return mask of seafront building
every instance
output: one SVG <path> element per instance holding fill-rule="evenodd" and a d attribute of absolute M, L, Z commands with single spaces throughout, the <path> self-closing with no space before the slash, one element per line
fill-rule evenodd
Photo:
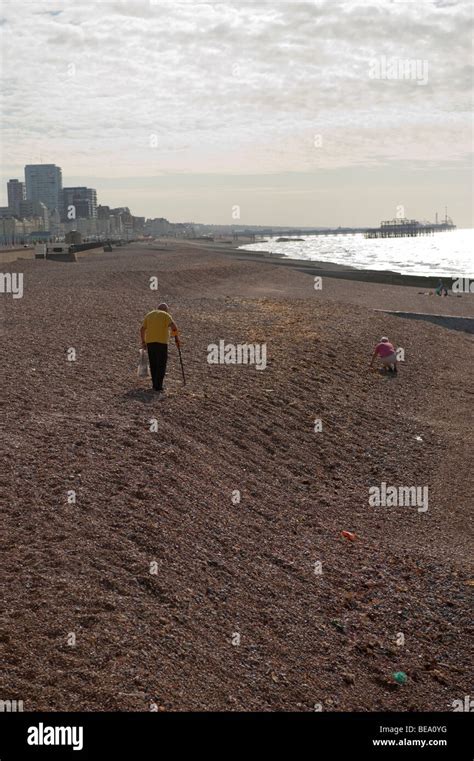
<path fill-rule="evenodd" d="M 90 188 L 81 186 L 79 187 L 65 187 L 62 191 L 61 216 L 62 221 L 67 222 L 73 219 L 97 219 L 97 190 Z"/>
<path fill-rule="evenodd" d="M 145 235 L 160 235 L 191 236 L 194 231 L 190 224 L 174 224 L 163 218 L 149 220 L 133 215 L 128 207 L 112 207 L 98 204 L 96 189 L 83 186 L 62 187 L 62 169 L 54 164 L 31 164 L 25 166 L 25 183 L 15 178 L 7 182 L 8 207 L 0 207 L 0 246 L 30 245 L 44 241 L 62 241 L 66 235 L 79 234 L 83 241 L 94 240 L 130 240 Z"/>
<path fill-rule="evenodd" d="M 153 219 L 147 219 L 145 225 L 144 229 L 146 234 L 156 237 L 162 236 L 170 233 L 172 227 L 168 220 L 164 218 L 155 218 Z"/>
<path fill-rule="evenodd" d="M 27 200 L 35 201 L 39 201 L 45 204 L 50 211 L 61 208 L 62 178 L 62 169 L 54 164 L 37 164 L 35 165 L 25 165 L 26 196 Z"/>
<path fill-rule="evenodd" d="M 49 222 L 50 214 L 47 207 L 43 202 L 39 201 L 24 200 L 20 202 L 18 212 L 16 215 L 19 219 L 25 219 L 42 218 L 42 224 L 41 229 L 48 230 L 49 228 Z"/>
<path fill-rule="evenodd" d="M 25 245 L 35 241 L 50 240 L 50 231 L 44 228 L 44 219 L 41 217 L 34 217 L 26 219 L 20 219 L 14 216 L 0 218 L 0 244 L 8 246 Z"/>
<path fill-rule="evenodd" d="M 20 213 L 20 203 L 26 199 L 26 190 L 25 183 L 17 179 L 10 179 L 7 183 L 7 188 L 8 208 L 10 208 L 14 214 L 18 216 Z"/>

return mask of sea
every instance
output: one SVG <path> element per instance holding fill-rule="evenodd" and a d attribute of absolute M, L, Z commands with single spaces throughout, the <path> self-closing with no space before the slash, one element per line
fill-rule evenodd
<path fill-rule="evenodd" d="M 362 269 L 379 270 L 388 270 L 407 275 L 436 276 L 448 278 L 465 278 L 474 279 L 474 229 L 457 229 L 452 231 L 440 232 L 425 236 L 375 239 L 366 239 L 363 234 L 333 235 L 297 235 L 303 240 L 291 240 L 287 242 L 277 242 L 277 235 L 254 244 L 245 245 L 239 248 L 252 251 L 267 251 L 298 259 L 334 263 Z"/>

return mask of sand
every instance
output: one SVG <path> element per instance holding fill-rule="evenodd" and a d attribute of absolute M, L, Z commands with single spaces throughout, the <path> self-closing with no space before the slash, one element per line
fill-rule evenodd
<path fill-rule="evenodd" d="M 409 287 L 324 277 L 322 291 L 314 291 L 312 275 L 291 267 L 178 243 L 165 246 L 136 244 L 107 253 L 85 252 L 76 263 L 25 261 L 3 264 L 3 270 L 24 272 L 24 299 L 1 294 L 6 466 L 2 469 L 3 569 L 0 695 L 24 700 L 25 710 L 142 710 L 295 711 L 451 710 L 452 702 L 470 694 L 469 599 L 470 583 L 468 516 L 472 498 L 468 473 L 472 447 L 472 337 L 466 332 L 373 310 L 427 311 L 430 301 Z M 165 300 L 181 330 L 188 384 L 183 387 L 176 349 L 171 345 L 165 396 L 157 399 L 135 375 L 140 320 L 159 300 Z M 218 341 L 267 343 L 268 368 L 207 364 L 207 346 Z M 381 483 L 429 486 L 429 509 L 423 513 L 415 507 L 370 507 L 367 489 Z M 367 372 L 374 341 L 384 333 L 406 352 L 397 378 Z M 443 299 L 443 307 L 460 317 L 472 316 L 472 297 Z M 392 673 L 407 673 L 406 685 L 395 684 Z M 149 290 L 149 277 L 157 275 L 159 292 Z M 358 535 L 354 542 L 340 537 L 343 529 Z M 314 432 L 314 419 L 321 418 L 324 430 Z M 66 361 L 72 347 L 77 360 Z"/>

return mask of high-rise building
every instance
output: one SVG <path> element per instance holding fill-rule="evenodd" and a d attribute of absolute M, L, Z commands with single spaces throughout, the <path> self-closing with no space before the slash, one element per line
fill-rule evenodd
<path fill-rule="evenodd" d="M 53 164 L 42 164 L 38 165 L 25 165 L 26 199 L 33 201 L 39 201 L 45 204 L 49 210 L 60 209 L 61 205 L 62 177 L 61 168 Z"/>
<path fill-rule="evenodd" d="M 62 200 L 61 213 L 63 221 L 72 221 L 75 219 L 97 219 L 97 193 L 95 189 L 84 187 L 68 187 L 62 189 Z"/>
<path fill-rule="evenodd" d="M 17 179 L 10 179 L 7 183 L 7 188 L 8 206 L 14 215 L 19 216 L 20 210 L 20 203 L 26 199 L 26 193 L 25 184 Z"/>

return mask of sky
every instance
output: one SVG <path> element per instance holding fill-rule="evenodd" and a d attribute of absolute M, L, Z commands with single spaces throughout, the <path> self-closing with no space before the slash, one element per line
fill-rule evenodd
<path fill-rule="evenodd" d="M 54 163 L 62 167 L 63 185 L 86 185 L 97 189 L 99 204 L 129 207 L 135 215 L 181 221 L 239 225 L 346 226 L 378 225 L 380 220 L 400 216 L 433 220 L 436 211 L 443 215 L 445 204 L 457 227 L 472 227 L 472 3 L 453 0 L 348 0 L 197 2 L 190 0 L 3 0 L 0 12 L 2 78 L 1 205 L 6 205 L 6 180 L 22 177 L 26 163 Z"/>

